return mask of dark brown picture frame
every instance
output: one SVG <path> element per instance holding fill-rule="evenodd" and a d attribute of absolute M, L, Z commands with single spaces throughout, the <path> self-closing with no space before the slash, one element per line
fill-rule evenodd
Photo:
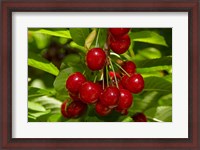
<path fill-rule="evenodd" d="M 0 149 L 23 149 L 21 148 L 30 149 L 47 149 L 51 148 L 56 149 L 138 149 L 180 149 L 188 150 L 190 149 L 195 150 L 200 149 L 200 101 L 198 91 L 200 91 L 199 84 L 200 71 L 199 52 L 199 38 L 200 4 L 200 0 L 94 0 L 96 1 L 88 0 L 15 0 L 6 0 L 1 2 L 1 21 L 0 25 L 1 29 L 1 42 L 0 61 L 1 63 L 0 68 L 1 72 L 0 77 L 1 86 L 0 95 L 0 138 Z M 188 46 L 189 68 L 189 84 L 188 91 L 189 95 L 188 100 L 189 106 L 189 123 L 188 121 L 189 129 L 188 138 L 181 138 L 173 139 L 175 138 L 155 139 L 156 138 L 148 139 L 141 139 L 134 138 L 122 139 L 112 139 L 108 138 L 100 139 L 73 139 L 67 138 L 53 139 L 37 139 L 33 138 L 29 139 L 27 138 L 16 139 L 12 138 L 12 77 L 12 12 L 52 12 L 50 11 L 65 12 L 86 12 L 84 11 L 95 12 L 99 11 L 108 12 L 182 12 L 188 12 L 189 16 L 189 48 Z M 181 49 L 180 54 L 181 56 Z"/>

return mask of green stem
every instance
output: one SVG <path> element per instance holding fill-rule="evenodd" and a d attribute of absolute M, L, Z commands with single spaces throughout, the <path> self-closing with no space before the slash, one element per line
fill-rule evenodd
<path fill-rule="evenodd" d="M 112 70 L 114 73 L 114 75 L 115 83 L 118 89 L 119 89 L 119 88 L 116 76 L 114 68 L 110 58 L 107 59 L 109 59 Z"/>
<path fill-rule="evenodd" d="M 108 75 L 109 74 L 108 70 L 108 66 L 106 66 L 106 76 L 107 84 L 107 88 L 109 86 L 109 82 Z"/>
<path fill-rule="evenodd" d="M 99 46 L 98 41 L 99 39 L 100 29 L 99 27 L 96 39 L 95 47 L 98 47 Z"/>
<path fill-rule="evenodd" d="M 120 68 L 129 78 L 131 76 L 118 64 L 114 62 L 114 64 Z"/>
<path fill-rule="evenodd" d="M 134 41 L 132 41 L 130 46 L 128 50 L 130 54 L 131 57 L 135 57 L 133 56 L 135 55 L 133 49 L 134 45 Z"/>

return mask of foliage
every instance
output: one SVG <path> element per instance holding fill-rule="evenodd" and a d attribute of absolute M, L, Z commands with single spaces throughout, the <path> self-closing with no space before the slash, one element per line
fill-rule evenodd
<path fill-rule="evenodd" d="M 149 122 L 172 122 L 172 30 L 169 28 L 145 28 L 131 29 L 129 35 L 131 38 L 131 45 L 128 51 L 121 55 L 111 53 L 111 58 L 114 59 L 129 60 L 134 61 L 137 67 L 137 72 L 143 76 L 145 81 L 145 87 L 142 93 L 133 95 L 134 99 L 133 105 L 131 107 L 128 115 L 124 116 L 114 112 L 105 117 L 101 117 L 96 114 L 94 110 L 94 106 L 90 105 L 85 115 L 79 118 L 73 119 L 67 119 L 63 117 L 60 112 L 60 108 L 63 101 L 69 98 L 69 95 L 65 87 L 66 80 L 70 74 L 77 71 L 81 72 L 85 72 L 87 79 L 93 81 L 95 72 L 90 71 L 85 64 L 85 55 L 90 48 L 98 46 L 103 48 L 107 35 L 107 29 L 103 28 L 99 29 L 95 28 L 28 28 L 28 75 L 29 79 L 28 84 L 28 122 L 65 122 L 70 121 L 101 122 L 112 121 L 133 122 L 131 116 L 138 112 L 143 112 L 147 117 Z"/>

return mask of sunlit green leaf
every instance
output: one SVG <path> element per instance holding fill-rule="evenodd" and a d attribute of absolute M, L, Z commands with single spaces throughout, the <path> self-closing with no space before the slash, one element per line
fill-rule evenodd
<path fill-rule="evenodd" d="M 85 45 L 86 49 L 90 49 L 90 47 L 93 42 L 95 38 L 97 33 L 96 29 L 94 29 L 87 37 L 85 40 Z"/>
<path fill-rule="evenodd" d="M 28 109 L 36 111 L 46 111 L 46 110 L 41 104 L 33 102 L 28 101 Z"/>
<path fill-rule="evenodd" d="M 54 31 L 50 29 L 39 29 L 37 30 L 33 30 L 35 31 L 30 30 L 29 32 L 34 33 L 40 33 L 49 35 L 54 36 L 67 38 L 71 38 L 71 36 L 69 30 L 65 29 L 56 30 Z"/>
<path fill-rule="evenodd" d="M 54 92 L 44 89 L 42 89 L 34 87 L 28 87 L 28 96 L 29 98 L 33 98 L 43 96 L 47 95 L 45 96 L 50 96 L 54 94 Z"/>
<path fill-rule="evenodd" d="M 150 118 L 154 120 L 158 120 L 166 122 L 171 122 L 172 120 L 172 107 L 170 106 L 158 106 L 160 107 L 155 107 L 151 108 L 146 111 L 145 110 L 145 115 Z"/>
<path fill-rule="evenodd" d="M 51 111 L 49 110 L 45 110 L 47 111 L 37 112 L 32 113 L 34 112 L 29 112 L 29 116 L 30 115 L 37 118 L 41 116 L 49 114 Z"/>
<path fill-rule="evenodd" d="M 40 56 L 36 54 L 29 52 L 28 59 L 28 65 L 35 68 L 45 71 L 54 75 L 57 76 L 59 72 L 58 68 L 52 63 L 48 61 Z"/>
<path fill-rule="evenodd" d="M 145 85 L 144 90 L 145 91 L 151 91 L 164 92 L 168 93 L 172 92 L 172 86 L 171 82 L 169 82 L 166 80 L 162 78 L 158 77 L 146 77 L 148 78 L 144 78 Z"/>
<path fill-rule="evenodd" d="M 56 114 L 54 114 L 50 116 L 47 120 L 47 122 L 57 122 L 61 121 L 61 117 L 62 117 L 60 113 Z"/>
<path fill-rule="evenodd" d="M 136 42 L 143 42 L 147 43 L 160 45 L 164 46 L 168 46 L 164 38 L 164 37 L 153 31 L 141 31 L 139 32 L 132 32 L 130 35 L 131 39 Z"/>

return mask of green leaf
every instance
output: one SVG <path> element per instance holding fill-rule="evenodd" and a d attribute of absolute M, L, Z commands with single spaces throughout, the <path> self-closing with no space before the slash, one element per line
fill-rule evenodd
<path fill-rule="evenodd" d="M 49 114 L 51 111 L 52 110 L 45 110 L 47 111 L 39 112 L 33 112 L 35 113 L 29 112 L 28 114 L 36 118 L 41 117 L 41 116 Z"/>
<path fill-rule="evenodd" d="M 62 63 L 60 68 L 62 69 L 60 70 L 67 68 L 68 67 L 72 67 L 80 64 L 81 59 L 80 55 L 76 54 L 68 54 L 64 59 Z"/>
<path fill-rule="evenodd" d="M 133 119 L 129 116 L 125 118 L 121 121 L 124 122 L 133 122 Z"/>
<path fill-rule="evenodd" d="M 35 68 L 45 71 L 52 74 L 56 76 L 59 74 L 59 71 L 57 67 L 50 62 L 38 55 L 31 52 L 29 52 L 28 61 L 28 65 Z"/>
<path fill-rule="evenodd" d="M 46 110 L 41 104 L 33 102 L 28 101 L 28 109 L 36 111 L 46 111 Z"/>
<path fill-rule="evenodd" d="M 107 40 L 107 29 L 105 28 L 101 28 L 98 30 L 100 30 L 99 32 L 99 36 L 98 41 L 99 47 L 103 48 Z"/>
<path fill-rule="evenodd" d="M 156 67 L 142 68 L 136 68 L 137 73 L 146 73 L 158 71 L 167 70 L 171 68 L 171 66 L 156 66 Z"/>
<path fill-rule="evenodd" d="M 28 87 L 28 98 L 33 98 L 43 96 L 47 95 L 45 96 L 51 96 L 55 94 L 54 92 L 44 89 L 42 89 L 34 87 Z"/>
<path fill-rule="evenodd" d="M 149 47 L 141 50 L 138 50 L 138 55 L 140 55 L 146 58 L 147 59 L 153 59 L 160 58 L 162 56 L 161 52 L 157 49 L 153 47 Z"/>
<path fill-rule="evenodd" d="M 85 41 L 85 48 L 89 50 L 91 45 L 93 42 L 95 38 L 97 33 L 96 29 L 94 29 L 87 37 Z"/>
<path fill-rule="evenodd" d="M 52 109 L 53 108 L 60 108 L 61 104 L 62 103 L 58 100 L 52 97 L 45 96 L 41 96 L 41 97 L 36 98 L 31 101 L 32 102 L 39 103 L 40 104 L 47 109 L 50 109 L 49 107 L 52 106 L 54 106 L 50 108 Z"/>
<path fill-rule="evenodd" d="M 159 66 L 171 66 L 172 64 L 172 57 L 161 57 L 163 58 L 153 59 L 148 59 L 140 61 L 135 60 L 137 61 L 132 60 L 136 63 L 137 68 L 145 68 Z"/>
<path fill-rule="evenodd" d="M 70 28 L 70 33 L 73 40 L 76 44 L 83 46 L 85 45 L 85 39 L 88 37 L 89 33 L 89 28 Z"/>
<path fill-rule="evenodd" d="M 130 113 L 128 114 L 132 115 L 138 112 L 142 112 L 149 108 L 150 107 L 157 104 L 154 104 L 157 102 L 159 97 L 159 93 L 155 91 L 151 92 L 149 92 L 144 95 L 145 94 L 141 95 L 142 94 L 137 95 L 133 95 L 134 98 L 133 103 L 130 109 L 129 110 Z"/>
<path fill-rule="evenodd" d="M 29 31 L 29 32 L 34 33 L 40 33 L 49 35 L 54 36 L 66 38 L 71 38 L 71 36 L 69 30 L 65 29 L 54 30 L 48 29 L 41 29 L 37 30 L 34 31 L 30 30 Z"/>
<path fill-rule="evenodd" d="M 148 78 L 144 78 L 144 80 L 145 86 L 143 91 L 151 91 L 164 92 L 168 93 L 172 92 L 172 83 L 167 81 L 167 80 L 164 79 L 159 77 L 146 77 Z"/>
<path fill-rule="evenodd" d="M 170 94 L 162 96 L 158 101 L 158 104 L 161 106 L 172 106 L 172 93 L 170 93 Z"/>
<path fill-rule="evenodd" d="M 61 115 L 59 112 L 58 114 L 54 114 L 50 116 L 47 120 L 47 122 L 57 122 L 61 121 L 62 116 Z"/>
<path fill-rule="evenodd" d="M 147 117 L 148 118 L 149 118 L 155 121 L 161 121 L 168 122 L 172 122 L 172 107 L 170 106 L 158 106 L 160 107 L 155 107 L 151 108 L 144 112 Z"/>
<path fill-rule="evenodd" d="M 130 33 L 131 40 L 132 39 L 134 40 L 132 41 L 139 42 L 143 42 L 147 43 L 160 45 L 164 46 L 168 46 L 164 38 L 164 37 L 153 31 L 142 31 L 138 32 L 134 32 Z"/>

